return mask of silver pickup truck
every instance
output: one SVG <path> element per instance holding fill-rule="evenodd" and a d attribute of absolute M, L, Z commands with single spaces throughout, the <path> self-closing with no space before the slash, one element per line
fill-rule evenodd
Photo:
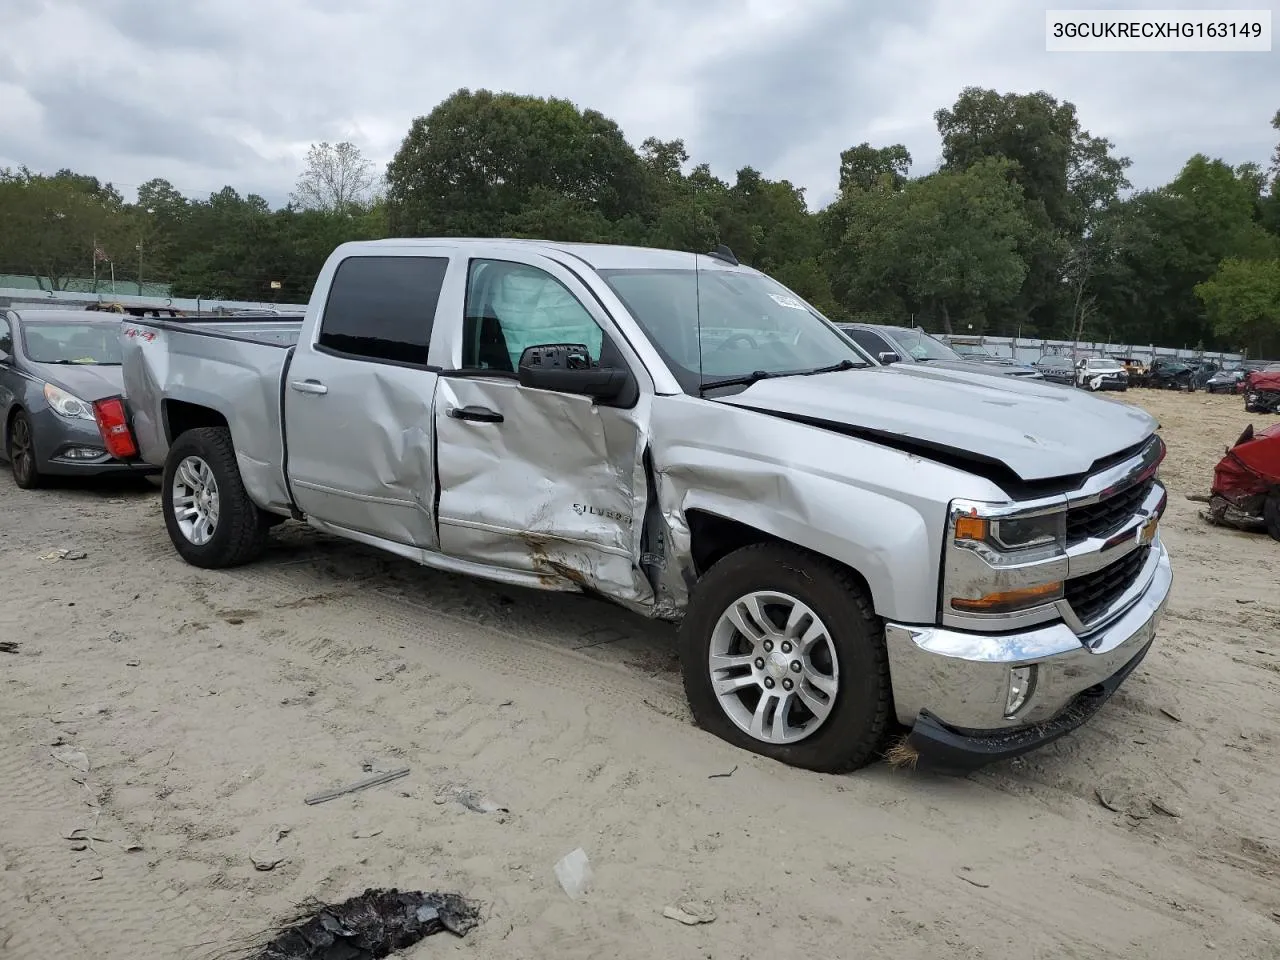
<path fill-rule="evenodd" d="M 881 367 L 797 295 L 720 249 L 712 254 L 515 240 L 413 239 L 343 244 L 327 259 L 304 317 L 278 320 L 125 320 L 122 331 L 127 412 L 103 428 L 114 453 L 163 466 L 163 515 L 175 549 L 189 564 L 216 569 L 253 561 L 272 525 L 289 518 L 432 567 L 541 590 L 594 593 L 646 616 L 680 622 L 678 641 L 686 692 L 697 723 L 731 742 L 789 764 L 821 771 L 852 770 L 884 754 L 949 773 L 1028 751 L 1085 723 L 1146 655 L 1171 586 L 1171 567 L 1156 527 L 1167 500 L 1157 476 L 1165 446 L 1142 410 L 1049 385 L 901 364 Z"/>

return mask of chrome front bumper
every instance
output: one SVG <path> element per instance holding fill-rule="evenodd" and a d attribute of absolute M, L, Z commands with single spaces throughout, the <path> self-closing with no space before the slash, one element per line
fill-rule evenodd
<path fill-rule="evenodd" d="M 998 738 L 1041 725 L 1052 725 L 1087 692 L 1122 672 L 1149 647 L 1171 590 L 1172 572 L 1167 552 L 1158 535 L 1135 585 L 1142 584 L 1135 600 L 1127 596 L 1128 608 L 1096 633 L 1079 637 L 1065 622 L 999 635 L 887 623 L 885 632 L 896 711 L 899 721 L 913 726 L 926 717 L 931 724 L 968 738 Z M 1006 716 L 1012 668 L 1035 665 L 1035 682 L 1025 702 L 1010 716 Z M 1067 731 L 1053 725 L 1054 736 Z M 1035 746 L 1034 742 L 1015 751 L 1022 752 Z"/>

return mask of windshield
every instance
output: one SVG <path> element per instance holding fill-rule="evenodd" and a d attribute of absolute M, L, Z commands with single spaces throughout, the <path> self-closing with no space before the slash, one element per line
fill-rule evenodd
<path fill-rule="evenodd" d="M 918 361 L 940 360 L 945 361 L 964 360 L 959 354 L 941 342 L 917 329 L 907 328 L 896 328 L 893 332 L 894 338 Z"/>
<path fill-rule="evenodd" d="M 25 353 L 32 362 L 98 365 L 121 365 L 121 349 L 119 341 L 120 323 L 96 321 L 81 322 L 73 321 L 61 322 L 40 321 L 24 324 L 22 332 Z"/>
<path fill-rule="evenodd" d="M 993 356 L 983 347 L 979 345 L 967 344 L 952 344 L 952 348 L 963 357 L 970 357 L 982 359 L 988 359 Z"/>
<path fill-rule="evenodd" d="M 696 272 L 691 269 L 636 269 L 598 270 L 599 274 L 631 312 L 685 391 L 693 394 L 713 382 L 744 377 L 806 373 L 840 364 L 861 367 L 872 365 L 859 349 L 816 311 L 784 287 L 761 274 L 704 267 Z"/>
<path fill-rule="evenodd" d="M 1123 369 L 1121 364 L 1115 360 L 1099 359 L 1087 361 L 1087 365 L 1090 370 L 1102 370 L 1106 371 Z"/>

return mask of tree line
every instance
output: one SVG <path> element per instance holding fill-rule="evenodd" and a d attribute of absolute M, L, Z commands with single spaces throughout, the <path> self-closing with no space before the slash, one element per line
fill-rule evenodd
<path fill-rule="evenodd" d="M 204 199 L 186 197 L 162 178 L 143 183 L 131 204 L 111 184 L 74 171 L 0 170 L 0 272 L 34 275 L 52 290 L 89 273 L 96 255 L 110 258 L 117 280 L 167 281 L 174 296 L 304 302 L 326 257 L 341 241 L 395 236 L 502 236 L 637 244 L 704 252 L 726 243 L 742 261 L 770 273 L 835 318 L 914 323 L 927 329 L 1249 351 L 1251 355 L 1280 356 L 1280 153 L 1237 166 L 1198 152 L 1167 185 L 1134 192 L 1127 176 L 1132 162 L 1082 126 L 1074 105 L 1041 92 L 1018 94 L 970 87 L 934 116 L 943 147 L 937 170 L 912 178 L 912 159 L 904 145 L 860 143 L 840 153 L 838 197 L 823 209 L 811 210 L 803 188 L 744 166 L 729 183 L 691 160 L 683 141 L 650 138 L 633 148 L 613 119 L 560 99 L 461 89 L 414 122 L 382 177 L 352 143 L 314 145 L 290 202 L 280 208 L 228 186 Z M 1280 135 L 1280 110 L 1270 123 Z"/>

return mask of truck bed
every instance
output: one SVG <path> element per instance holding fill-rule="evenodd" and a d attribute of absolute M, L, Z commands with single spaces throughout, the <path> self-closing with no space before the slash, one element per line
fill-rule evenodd
<path fill-rule="evenodd" d="M 296 345 L 303 321 L 302 314 L 290 314 L 276 317 L 209 317 L 185 319 L 169 318 L 150 320 L 142 317 L 132 321 L 133 325 L 153 327 L 286 348 Z"/>
<path fill-rule="evenodd" d="M 125 392 L 142 459 L 151 464 L 163 465 L 172 438 L 186 427 L 211 425 L 221 419 L 231 431 L 242 477 L 253 498 L 262 506 L 287 514 L 290 500 L 283 475 L 282 380 L 302 328 L 301 314 L 276 317 L 128 318 L 123 322 L 121 335 Z"/>

